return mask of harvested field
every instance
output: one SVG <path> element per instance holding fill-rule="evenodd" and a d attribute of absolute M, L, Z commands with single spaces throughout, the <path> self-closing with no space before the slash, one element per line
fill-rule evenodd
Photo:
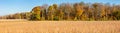
<path fill-rule="evenodd" d="M 0 33 L 120 33 L 120 22 L 118 21 L 26 21 L 18 20 L 14 21 L 8 20 L 0 20 Z"/>

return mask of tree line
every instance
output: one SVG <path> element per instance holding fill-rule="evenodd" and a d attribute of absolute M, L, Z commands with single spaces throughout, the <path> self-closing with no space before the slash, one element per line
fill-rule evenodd
<path fill-rule="evenodd" d="M 58 5 L 58 4 L 49 5 L 49 6 L 45 4 L 46 5 L 41 6 L 37 6 L 33 8 L 30 12 L 18 13 L 17 13 L 13 15 L 9 15 L 0 17 L 0 19 L 21 19 L 36 20 L 48 20 L 53 21 L 60 20 L 58 21 L 63 20 L 68 20 L 72 21 L 70 20 L 74 21 L 78 20 L 83 21 L 103 21 L 116 20 L 120 20 L 120 5 L 112 5 L 108 3 L 107 4 L 99 3 L 95 3 L 91 4 L 82 2 L 78 3 L 74 3 L 74 4 L 67 3 L 63 3 Z"/>

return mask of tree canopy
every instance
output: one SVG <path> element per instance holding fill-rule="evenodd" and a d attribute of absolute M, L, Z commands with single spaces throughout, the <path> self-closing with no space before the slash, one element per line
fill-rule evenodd
<path fill-rule="evenodd" d="M 36 20 L 53 20 L 51 21 L 58 20 L 78 20 L 82 21 L 80 20 L 88 21 L 92 21 L 90 20 L 94 21 L 92 20 L 99 21 L 114 20 L 120 20 L 120 5 L 112 5 L 99 3 L 95 3 L 91 4 L 82 2 L 78 3 L 71 4 L 67 3 L 63 3 L 58 5 L 59 4 L 55 4 L 47 6 L 37 6 L 32 9 L 31 12 L 20 13 L 12 14 L 14 15 L 1 16 L 0 19 L 21 19 Z"/>

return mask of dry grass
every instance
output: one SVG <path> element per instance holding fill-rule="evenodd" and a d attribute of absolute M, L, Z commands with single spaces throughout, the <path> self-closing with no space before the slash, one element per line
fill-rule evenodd
<path fill-rule="evenodd" d="M 118 21 L 25 21 L 17 20 L 13 21 L 9 20 L 0 20 L 0 33 L 120 33 L 120 22 Z"/>

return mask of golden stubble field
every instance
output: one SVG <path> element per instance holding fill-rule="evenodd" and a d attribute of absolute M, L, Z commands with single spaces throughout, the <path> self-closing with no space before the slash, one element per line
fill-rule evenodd
<path fill-rule="evenodd" d="M 0 20 L 0 33 L 120 33 L 120 22 L 118 21 L 33 21 L 19 20 Z"/>

